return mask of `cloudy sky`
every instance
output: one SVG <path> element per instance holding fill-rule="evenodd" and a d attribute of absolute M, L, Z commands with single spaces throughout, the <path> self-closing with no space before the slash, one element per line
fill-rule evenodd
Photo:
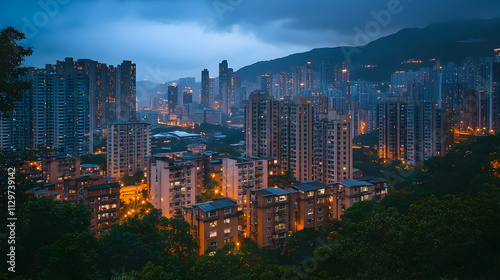
<path fill-rule="evenodd" d="M 471 19 L 500 17 L 500 1 L 496 0 L 314 0 L 307 1 L 279 0 L 272 1 L 256 0 L 52 0 L 26 1 L 2 1 L 0 28 L 12 26 L 28 35 L 23 45 L 34 47 L 34 54 L 26 61 L 27 65 L 40 67 L 68 57 L 87 58 L 114 65 L 124 60 L 131 60 L 137 64 L 137 79 L 158 82 L 174 80 L 180 77 L 193 76 L 199 81 L 201 69 L 207 68 L 212 76 L 218 76 L 218 63 L 225 58 L 235 70 L 258 61 L 276 58 L 320 47 L 332 47 L 340 45 L 356 45 L 356 31 L 368 29 L 372 40 L 408 27 L 423 27 L 432 23 L 460 19 Z"/>

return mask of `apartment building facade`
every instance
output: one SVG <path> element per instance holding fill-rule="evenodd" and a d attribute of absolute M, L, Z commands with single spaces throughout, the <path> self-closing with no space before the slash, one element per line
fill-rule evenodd
<path fill-rule="evenodd" d="M 226 244 L 234 242 L 239 243 L 238 217 L 243 213 L 237 210 L 239 206 L 235 200 L 227 197 L 222 197 L 211 201 L 195 204 L 191 206 L 183 208 L 183 217 L 191 226 L 191 233 L 199 245 L 199 255 L 203 254 L 207 249 L 212 248 L 215 250 L 221 248 Z"/>
<path fill-rule="evenodd" d="M 148 170 L 148 186 L 150 189 L 152 204 L 157 208 L 161 209 L 164 216 L 168 217 L 181 216 L 182 212 L 182 207 L 187 207 L 195 204 L 197 177 L 197 165 L 195 162 L 172 159 L 174 158 L 159 155 L 155 155 L 148 160 L 149 169 Z"/>

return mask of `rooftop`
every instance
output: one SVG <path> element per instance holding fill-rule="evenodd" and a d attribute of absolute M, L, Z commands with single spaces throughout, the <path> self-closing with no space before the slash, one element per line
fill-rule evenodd
<path fill-rule="evenodd" d="M 279 188 L 270 187 L 270 188 L 255 190 L 256 193 L 264 197 L 274 195 L 278 196 L 282 195 L 286 195 L 291 193 L 293 192 L 289 191 Z"/>
<path fill-rule="evenodd" d="M 87 190 L 92 191 L 98 190 L 111 188 L 120 187 L 120 184 L 117 182 L 113 183 L 108 183 L 96 185 L 87 187 Z"/>
<path fill-rule="evenodd" d="M 366 186 L 372 186 L 372 184 L 368 182 L 354 179 L 349 179 L 342 181 L 334 183 L 336 184 L 340 184 L 347 187 L 351 187 Z"/>
<path fill-rule="evenodd" d="M 205 212 L 214 211 L 214 210 L 237 206 L 237 202 L 232 199 L 227 197 L 221 197 L 214 200 L 206 202 L 191 205 L 194 207 L 198 207 L 205 211 Z"/>
<path fill-rule="evenodd" d="M 304 191 L 312 191 L 320 189 L 324 189 L 329 188 L 329 186 L 325 184 L 321 183 L 317 181 L 309 180 L 305 180 L 304 183 L 292 185 L 290 187 L 298 189 Z"/>
<path fill-rule="evenodd" d="M 97 164 L 80 164 L 81 168 L 97 168 L 100 166 Z"/>
<path fill-rule="evenodd" d="M 95 174 L 89 173 L 91 174 L 85 174 L 78 176 L 65 179 L 65 181 L 68 180 L 76 180 L 81 181 L 90 180 L 96 178 L 100 178 L 104 177 L 101 175 Z"/>

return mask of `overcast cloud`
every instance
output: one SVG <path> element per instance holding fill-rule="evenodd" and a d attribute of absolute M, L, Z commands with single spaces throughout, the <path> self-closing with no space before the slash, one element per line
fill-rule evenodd
<path fill-rule="evenodd" d="M 321 0 L 303 1 L 277 0 L 273 1 L 253 0 L 114 0 L 110 1 L 42 0 L 38 1 L 12 1 L 2 4 L 2 14 L 0 18 L 0 28 L 12 26 L 26 33 L 28 38 L 24 44 L 33 47 L 35 53 L 27 60 L 26 65 L 41 67 L 66 57 L 87 58 L 114 65 L 124 60 L 131 60 L 137 64 L 137 80 L 147 79 L 154 82 L 174 80 L 180 77 L 193 76 L 199 81 L 201 69 L 208 68 L 212 76 L 218 76 L 218 62 L 227 58 L 230 67 L 237 69 L 261 60 L 268 60 L 320 47 L 333 47 L 343 44 L 353 45 L 354 27 L 363 28 L 374 19 L 372 14 L 386 9 L 391 0 Z M 500 17 L 500 1 L 491 0 L 462 1 L 458 0 L 399 0 L 400 13 L 392 15 L 389 24 L 381 29 L 379 37 L 388 35 L 408 27 L 423 27 L 432 23 L 460 19 L 482 19 Z"/>

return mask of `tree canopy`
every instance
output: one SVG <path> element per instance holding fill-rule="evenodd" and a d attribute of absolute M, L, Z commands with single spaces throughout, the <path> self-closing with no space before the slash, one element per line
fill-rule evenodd
<path fill-rule="evenodd" d="M 12 27 L 8 27 L 0 31 L 0 66 L 2 70 L 0 72 L 0 115 L 7 116 L 9 111 L 13 110 L 14 102 L 21 99 L 23 92 L 31 87 L 31 83 L 20 78 L 26 74 L 27 68 L 21 66 L 26 57 L 32 55 L 32 49 L 21 46 L 18 42 L 25 38 L 25 35 Z"/>

